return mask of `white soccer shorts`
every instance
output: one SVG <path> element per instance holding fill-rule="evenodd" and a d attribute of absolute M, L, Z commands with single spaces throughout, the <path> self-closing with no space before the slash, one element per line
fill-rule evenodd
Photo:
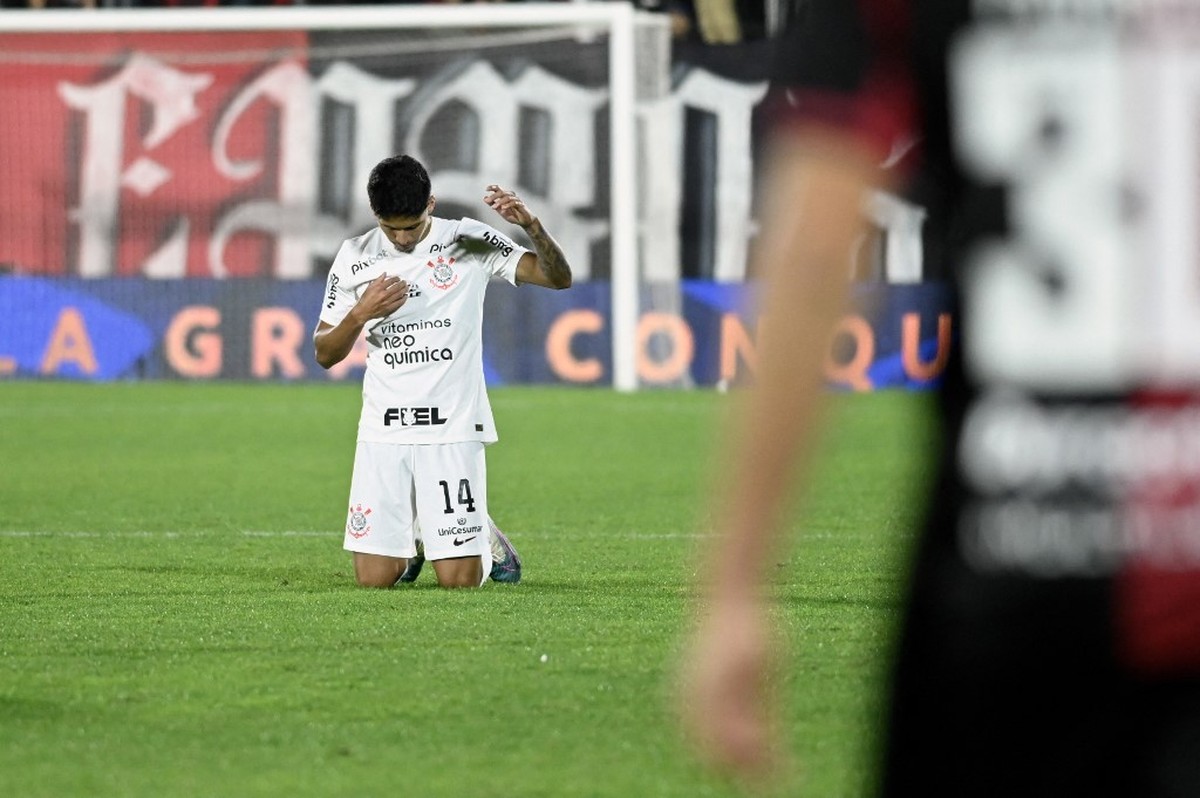
<path fill-rule="evenodd" d="M 406 558 L 416 555 L 416 539 L 423 540 L 427 560 L 480 556 L 483 561 L 485 580 L 491 567 L 484 444 L 473 442 L 421 445 L 359 442 L 356 448 L 344 542 L 346 551 Z"/>

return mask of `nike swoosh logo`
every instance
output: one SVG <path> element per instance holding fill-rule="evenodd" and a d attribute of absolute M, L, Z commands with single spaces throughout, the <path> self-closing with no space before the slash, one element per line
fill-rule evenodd
<path fill-rule="evenodd" d="M 477 536 L 473 536 L 465 539 L 455 539 L 452 541 L 453 545 L 457 547 L 476 539 Z"/>

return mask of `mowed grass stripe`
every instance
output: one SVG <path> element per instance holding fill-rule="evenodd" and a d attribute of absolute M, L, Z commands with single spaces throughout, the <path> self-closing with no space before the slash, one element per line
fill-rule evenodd
<path fill-rule="evenodd" d="M 713 432 L 730 399 L 710 392 L 618 394 L 604 390 L 505 388 L 492 393 L 502 440 L 489 450 L 492 513 L 521 546 L 528 574 L 523 584 L 460 592 L 438 591 L 427 577 L 406 590 L 358 590 L 340 543 L 359 397 L 355 386 L 311 385 L 13 383 L 0 385 L 0 598 L 0 794 L 13 796 L 334 795 L 727 796 L 738 792 L 696 765 L 678 736 L 670 698 L 680 637 L 691 616 L 699 548 L 708 540 L 707 488 L 720 473 Z M 779 678 L 782 731 L 803 765 L 777 785 L 779 794 L 862 795 L 880 683 L 903 580 L 902 558 L 920 508 L 913 491 L 926 466 L 912 451 L 929 441 L 926 398 L 907 394 L 836 397 L 833 427 L 812 494 L 796 517 L 797 546 L 779 554 L 776 618 L 792 665 Z"/>

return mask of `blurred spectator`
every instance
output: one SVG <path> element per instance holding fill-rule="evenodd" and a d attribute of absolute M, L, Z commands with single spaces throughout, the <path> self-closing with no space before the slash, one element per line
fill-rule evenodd
<path fill-rule="evenodd" d="M 762 39 L 767 35 L 769 17 L 774 6 L 773 0 L 636 0 L 637 5 L 644 10 L 665 13 L 671 17 L 671 26 L 673 38 L 678 41 L 695 41 L 713 45 L 727 45 Z"/>
<path fill-rule="evenodd" d="M 98 0 L 0 0 L 0 8 L 13 9 L 20 9 L 25 8 L 32 9 L 55 8 L 95 8 Z"/>

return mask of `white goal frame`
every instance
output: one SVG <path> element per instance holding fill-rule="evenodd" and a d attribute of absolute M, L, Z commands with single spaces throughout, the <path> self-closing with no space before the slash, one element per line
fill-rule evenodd
<path fill-rule="evenodd" d="M 0 33 L 53 33 L 293 30 L 297 29 L 356 30 L 396 27 L 571 27 L 606 31 L 609 36 L 610 165 L 611 317 L 612 381 L 618 391 L 637 390 L 635 336 L 640 305 L 639 218 L 636 154 L 637 150 L 635 25 L 640 24 L 668 24 L 663 15 L 635 10 L 629 2 L 481 4 L 459 5 L 233 7 L 208 8 L 7 10 L 0 14 Z"/>

